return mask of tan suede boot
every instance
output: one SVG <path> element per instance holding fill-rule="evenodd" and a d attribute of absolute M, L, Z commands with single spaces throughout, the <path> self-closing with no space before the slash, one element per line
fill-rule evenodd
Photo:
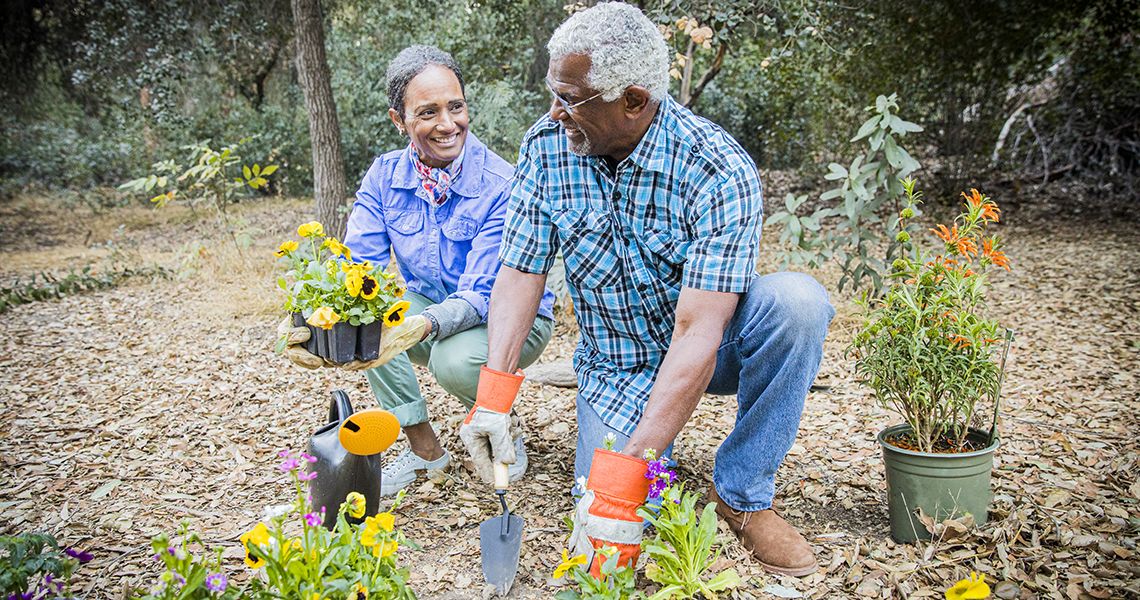
<path fill-rule="evenodd" d="M 716 514 L 726 521 L 746 549 L 751 551 L 762 567 L 769 572 L 798 577 L 807 576 L 820 568 L 811 547 L 803 536 L 772 509 L 752 512 L 734 510 L 721 500 L 713 485 L 708 494 L 709 501 L 717 503 Z"/>

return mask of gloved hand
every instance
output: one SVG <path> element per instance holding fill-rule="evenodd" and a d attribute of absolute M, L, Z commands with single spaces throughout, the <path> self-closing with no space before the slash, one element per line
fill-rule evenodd
<path fill-rule="evenodd" d="M 277 329 L 278 337 L 286 337 L 286 346 L 282 353 L 290 361 L 306 369 L 316 369 L 330 364 L 322 358 L 307 351 L 302 344 L 310 340 L 311 334 L 307 327 L 294 327 L 291 316 L 287 316 L 279 325 Z"/>
<path fill-rule="evenodd" d="M 524 377 L 521 371 L 511 374 L 494 370 L 484 366 L 481 370 L 477 390 L 476 403 L 467 416 L 459 433 L 481 479 L 488 484 L 494 484 L 493 463 L 513 464 L 516 460 L 514 444 L 512 439 L 510 411 Z"/>
<path fill-rule="evenodd" d="M 590 570 L 594 577 L 600 577 L 600 569 L 605 557 L 596 549 L 612 545 L 619 553 L 618 565 L 623 566 L 635 563 L 639 554 L 644 521 L 635 512 L 645 501 L 649 491 L 648 464 L 645 460 L 599 448 L 595 450 L 585 493 L 579 501 L 572 516 L 573 528 L 569 543 L 573 555 L 585 555 L 590 565 Z"/>
<path fill-rule="evenodd" d="M 383 365 L 422 341 L 430 331 L 431 323 L 428 318 L 422 315 L 413 315 L 404 319 L 399 325 L 390 327 L 385 324 L 382 328 L 379 357 L 370 361 L 352 361 L 342 366 L 346 369 L 355 371 L 369 369 Z"/>

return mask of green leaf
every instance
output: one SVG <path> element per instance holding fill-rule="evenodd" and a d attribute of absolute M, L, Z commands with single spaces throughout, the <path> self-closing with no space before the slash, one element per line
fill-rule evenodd
<path fill-rule="evenodd" d="M 266 177 L 273 173 L 279 168 L 278 165 L 268 165 L 261 170 L 261 176 Z"/>
<path fill-rule="evenodd" d="M 876 116 L 872 117 L 863 123 L 855 135 L 849 142 L 855 142 L 871 134 L 876 129 L 881 119 L 877 114 Z"/>

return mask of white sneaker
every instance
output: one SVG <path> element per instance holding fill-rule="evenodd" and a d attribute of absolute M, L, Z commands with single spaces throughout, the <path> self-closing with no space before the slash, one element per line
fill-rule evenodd
<path fill-rule="evenodd" d="M 525 475 L 528 465 L 528 460 L 524 443 L 524 439 L 521 435 L 514 440 L 516 455 L 516 461 L 512 464 L 508 466 L 509 478 L 509 482 L 514 482 L 521 478 Z"/>
<path fill-rule="evenodd" d="M 393 495 L 405 488 L 416 480 L 419 472 L 446 468 L 450 464 L 451 456 L 445 448 L 441 457 L 433 461 L 425 460 L 417 455 L 408 448 L 383 466 L 381 472 L 381 496 Z"/>

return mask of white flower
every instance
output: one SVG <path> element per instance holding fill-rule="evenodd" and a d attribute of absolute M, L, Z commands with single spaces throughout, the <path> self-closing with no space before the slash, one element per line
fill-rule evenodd
<path fill-rule="evenodd" d="M 583 494 L 587 491 L 587 478 L 584 476 L 579 476 L 576 481 L 575 489 L 579 492 Z"/>
<path fill-rule="evenodd" d="M 606 434 L 603 440 L 603 445 L 606 450 L 613 450 L 614 444 L 616 443 L 617 439 L 616 435 L 612 432 Z"/>

